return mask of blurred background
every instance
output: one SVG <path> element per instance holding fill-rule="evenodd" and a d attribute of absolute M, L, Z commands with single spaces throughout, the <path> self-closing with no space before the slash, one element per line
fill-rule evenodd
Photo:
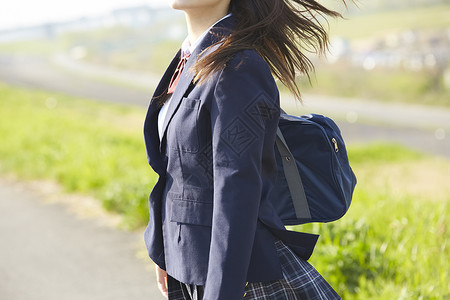
<path fill-rule="evenodd" d="M 64 2 L 16 0 L 2 3 L 0 13 L 0 212 L 0 299 L 161 299 L 153 278 L 152 265 L 147 256 L 142 234 L 148 219 L 147 198 L 157 178 L 146 162 L 142 131 L 147 106 L 158 80 L 187 34 L 182 13 L 170 9 L 164 1 L 125 0 Z M 319 233 L 321 237 L 310 261 L 345 299 L 450 299 L 449 259 L 450 139 L 450 2 L 446 0 L 382 0 L 360 1 L 346 7 L 338 1 L 326 0 L 324 4 L 342 13 L 345 18 L 329 20 L 331 43 L 327 57 L 309 56 L 317 68 L 310 79 L 299 76 L 303 105 L 298 103 L 281 84 L 282 106 L 290 114 L 319 113 L 333 117 L 341 128 L 358 182 L 351 208 L 342 219 L 333 223 L 296 226 L 292 230 Z"/>

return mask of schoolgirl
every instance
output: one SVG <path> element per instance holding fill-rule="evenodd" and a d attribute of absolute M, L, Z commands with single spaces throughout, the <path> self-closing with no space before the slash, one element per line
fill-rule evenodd
<path fill-rule="evenodd" d="M 149 163 L 159 177 L 149 197 L 150 219 L 144 235 L 150 258 L 155 262 L 159 288 L 171 300 L 193 299 L 204 300 L 269 299 L 341 299 L 323 278 L 307 261 L 313 250 L 318 236 L 286 230 L 267 198 L 275 180 L 276 170 L 274 146 L 280 110 L 279 94 L 273 75 L 299 97 L 295 80 L 296 72 L 308 73 L 313 66 L 303 53 L 307 50 L 324 51 L 327 43 L 327 33 L 317 20 L 318 16 L 340 16 L 336 12 L 329 10 L 315 0 L 169 0 L 172 8 L 184 11 L 189 35 L 162 77 L 149 106 L 144 127 L 145 142 Z"/>

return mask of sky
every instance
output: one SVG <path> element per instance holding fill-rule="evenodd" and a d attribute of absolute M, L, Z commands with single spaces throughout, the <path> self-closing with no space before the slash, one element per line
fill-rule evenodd
<path fill-rule="evenodd" d="M 62 0 L 0 0 L 0 30 L 24 26 L 35 25 L 47 22 L 61 21 L 68 20 L 84 16 L 92 16 L 104 14 L 114 9 L 122 7 L 127 7 L 137 5 L 162 6 L 168 6 L 167 0 L 74 0 L 70 1 Z"/>

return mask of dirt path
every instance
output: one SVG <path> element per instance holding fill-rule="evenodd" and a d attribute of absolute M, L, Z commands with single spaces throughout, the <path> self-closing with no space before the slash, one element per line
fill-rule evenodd
<path fill-rule="evenodd" d="M 63 299 L 68 300 L 135 299 L 164 300 L 156 287 L 152 264 L 145 257 L 142 230 L 135 232 L 120 231 L 109 226 L 98 225 L 99 218 L 81 219 L 66 210 L 68 206 L 60 203 L 46 203 L 47 197 L 26 185 L 0 180 L 0 299 L 11 300 L 59 300 Z M 138 258 L 137 253 L 143 257 Z"/>

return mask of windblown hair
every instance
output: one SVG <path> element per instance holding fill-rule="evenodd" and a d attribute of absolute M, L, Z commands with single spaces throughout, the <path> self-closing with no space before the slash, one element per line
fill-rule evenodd
<path fill-rule="evenodd" d="M 301 101 L 300 92 L 295 80 L 297 73 L 299 72 L 309 77 L 310 72 L 314 70 L 314 66 L 304 53 L 310 52 L 318 54 L 324 54 L 328 48 L 329 38 L 327 31 L 323 24 L 327 16 L 334 17 L 342 17 L 340 13 L 328 9 L 314 0 L 231 0 L 230 11 L 236 18 L 236 25 L 231 34 L 216 44 L 220 44 L 218 49 L 207 55 L 200 56 L 194 67 L 196 74 L 196 80 L 203 81 L 210 74 L 222 70 L 236 52 L 247 49 L 255 49 L 268 64 L 273 75 L 277 78 Z M 346 5 L 345 0 L 341 1 Z"/>

